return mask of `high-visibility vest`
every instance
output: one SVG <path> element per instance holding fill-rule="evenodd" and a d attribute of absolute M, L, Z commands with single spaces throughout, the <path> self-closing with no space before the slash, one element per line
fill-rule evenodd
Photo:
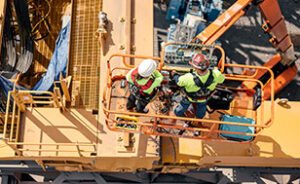
<path fill-rule="evenodd" d="M 152 77 L 148 80 L 146 84 L 142 85 L 140 85 L 136 82 L 136 78 L 138 74 L 138 68 L 137 68 L 133 70 L 131 74 L 131 78 L 135 85 L 136 86 L 138 87 L 139 92 L 143 95 L 148 95 L 143 92 L 143 91 L 149 89 L 153 83 L 154 81 L 153 77 Z M 150 94 L 151 95 L 152 95 L 154 91 Z"/>
<path fill-rule="evenodd" d="M 195 83 L 200 89 L 196 92 L 188 92 L 185 90 L 184 90 L 187 96 L 194 100 L 203 100 L 207 99 L 210 94 L 209 95 L 209 90 L 206 88 L 209 86 L 213 83 L 214 80 L 213 73 L 211 70 L 209 76 L 205 83 L 202 83 L 202 82 L 198 76 L 193 72 L 192 71 L 193 79 Z"/>

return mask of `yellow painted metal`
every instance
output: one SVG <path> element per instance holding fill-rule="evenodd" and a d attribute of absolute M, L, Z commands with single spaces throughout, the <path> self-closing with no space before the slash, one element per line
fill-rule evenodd
<path fill-rule="evenodd" d="M 71 82 L 72 76 L 69 76 L 65 78 L 64 79 L 61 73 L 60 79 L 59 81 L 55 81 L 54 84 L 55 87 L 59 87 L 60 86 L 63 92 L 64 96 L 66 102 L 70 102 L 71 101 L 70 92 L 69 94 L 69 89 Z"/>
<path fill-rule="evenodd" d="M 47 161 L 53 166 L 57 166 L 57 169 L 68 171 L 78 171 L 97 170 L 102 169 L 108 171 L 132 171 L 138 168 L 146 168 L 151 169 L 153 160 L 159 160 L 157 149 L 154 144 L 148 141 L 148 137 L 140 136 L 136 135 L 134 141 L 134 152 L 123 152 L 110 154 L 110 150 L 103 149 L 102 142 L 111 140 L 118 134 L 111 132 L 104 132 L 101 124 L 94 115 L 83 109 L 68 109 L 62 112 L 59 108 L 28 107 L 23 114 L 25 118 L 21 120 L 22 128 L 20 134 L 20 142 L 12 142 L 8 141 L 0 142 L 0 149 L 4 155 L 1 155 L 2 159 L 12 160 L 17 158 L 21 160 L 36 160 L 38 164 L 49 165 Z M 68 161 L 78 158 L 82 158 L 76 164 L 71 165 L 67 162 L 63 164 L 58 160 L 64 159 Z M 94 163 L 96 159 L 102 161 L 96 162 L 100 165 L 91 164 L 88 166 L 83 163 L 87 162 Z M 101 134 L 108 134 L 109 139 L 102 139 Z M 117 144 L 110 142 L 117 150 Z M 129 160 L 133 163 L 129 165 Z M 144 142 L 148 142 L 145 146 Z M 109 165 L 111 163 L 116 165 Z"/>
<path fill-rule="evenodd" d="M 298 158 L 300 157 L 300 149 L 296 146 L 299 141 L 299 134 L 298 130 L 300 129 L 299 119 L 300 121 L 300 115 L 299 111 L 300 107 L 300 102 L 288 102 L 285 104 L 281 104 L 279 99 L 276 101 L 275 118 L 275 123 L 271 126 L 272 128 L 264 130 L 264 132 L 261 137 L 257 137 L 256 141 L 260 148 L 259 156 L 267 157 Z M 266 113 L 267 114 L 271 113 L 268 110 Z M 267 108 L 271 104 L 267 104 Z"/>
<path fill-rule="evenodd" d="M 102 59 L 100 59 L 101 54 L 101 50 L 99 42 L 95 35 L 99 27 L 98 13 L 103 10 L 102 3 L 103 5 L 103 0 L 72 0 L 72 17 L 71 22 L 69 63 L 68 70 L 68 75 L 70 75 L 74 78 L 72 80 L 78 85 L 72 85 L 72 106 L 75 107 L 87 108 L 91 110 L 94 109 L 98 109 L 99 96 L 98 92 L 100 88 L 100 67 Z M 111 37 L 109 37 L 107 41 L 107 45 L 111 44 Z M 108 26 L 111 27 L 116 28 L 116 23 L 113 23 Z M 111 19 L 113 15 L 109 15 L 109 19 Z"/>
<path fill-rule="evenodd" d="M 42 97 L 32 97 L 31 93 L 37 93 L 33 91 L 26 91 L 10 92 L 16 104 L 13 114 L 9 113 L 8 109 L 5 118 L 4 135 L 7 139 L 0 140 L 0 160 L 34 160 L 45 169 L 45 166 L 54 166 L 61 171 L 106 171 L 115 172 L 134 171 L 139 168 L 151 169 L 155 167 L 163 167 L 162 172 L 183 172 L 192 167 L 211 167 L 215 165 L 236 166 L 267 166 L 290 167 L 300 167 L 300 149 L 297 149 L 299 124 L 300 116 L 298 112 L 300 108 L 300 102 L 290 102 L 285 105 L 275 103 L 275 113 L 274 122 L 272 126 L 262 124 L 258 127 L 265 130 L 257 136 L 255 141 L 249 144 L 234 144 L 221 142 L 194 140 L 181 138 L 177 139 L 162 138 L 162 163 L 177 163 L 179 168 L 173 168 L 173 166 L 154 166 L 153 162 L 159 160 L 158 145 L 149 140 L 156 138 L 143 135 L 135 134 L 134 152 L 117 152 L 117 138 L 122 134 L 109 131 L 104 124 L 104 115 L 101 108 L 97 117 L 84 109 L 65 108 L 62 112 L 57 106 L 64 107 L 65 103 L 57 88 L 55 93 L 38 92 L 51 95 L 50 103 L 43 101 Z M 136 49 L 134 53 L 142 55 L 152 55 L 153 51 L 153 8 L 153 1 L 136 1 L 133 16 L 137 18 L 133 26 L 126 21 L 126 26 L 118 21 L 124 11 L 125 1 L 119 2 L 120 6 L 115 6 L 115 1 L 105 0 L 104 9 L 108 14 L 113 26 L 108 28 L 108 38 L 106 44 L 107 53 L 101 53 L 97 50 L 92 56 L 100 69 L 100 74 L 105 74 L 106 62 L 98 62 L 101 54 L 101 61 L 106 61 L 112 53 L 133 51 L 133 41 Z M 89 101 L 89 93 L 82 88 L 89 88 L 87 81 L 92 80 L 102 86 L 106 85 L 108 81 L 105 77 L 95 80 L 98 76 L 97 72 L 90 77 L 85 74 L 86 70 L 79 70 L 83 73 L 76 75 L 84 78 L 84 87 L 80 83 L 82 78 L 78 77 L 73 84 L 73 88 L 81 87 L 80 94 L 89 102 L 86 106 L 95 106 L 94 100 Z M 81 38 L 77 37 L 72 40 L 77 41 L 76 48 L 70 49 L 73 55 L 72 72 L 76 73 L 75 68 L 79 66 L 75 62 L 76 58 L 80 59 L 80 67 L 91 66 L 90 60 L 83 57 L 78 53 L 74 53 L 74 50 L 82 50 L 79 43 Z M 130 25 L 135 31 L 135 39 L 131 40 L 126 39 L 124 35 L 125 30 Z M 68 84 L 64 80 L 61 85 L 66 101 L 72 100 L 68 94 Z M 233 106 L 242 104 L 247 108 L 251 108 L 247 100 L 241 98 L 233 101 Z M 231 111 L 232 114 L 242 114 L 248 117 L 254 116 L 245 109 L 237 111 Z M 273 115 L 267 110 L 257 115 L 257 119 L 269 117 Z M 271 101 L 264 104 L 266 109 L 271 108 Z M 118 50 L 123 43 L 128 48 L 124 50 Z M 34 107 L 38 104 L 48 105 L 46 108 Z M 82 7 L 83 1 L 78 1 L 81 5 L 75 7 Z M 24 118 L 20 119 L 21 112 L 23 112 Z M 237 77 L 228 75 L 227 79 Z M 135 7 L 143 7 L 152 7 L 147 9 Z M 78 23 L 71 27 L 76 29 Z M 104 87 L 99 94 L 103 94 Z M 93 94 L 96 100 L 98 95 Z M 84 46 L 89 45 L 85 41 Z M 85 57 L 90 56 L 84 53 Z"/>
<path fill-rule="evenodd" d="M 139 168 L 151 169 L 153 162 L 159 160 L 159 155 L 157 141 L 155 137 L 135 134 L 132 140 L 134 151 L 128 152 L 118 152 L 117 148 L 119 133 L 111 132 L 106 129 L 102 123 L 102 113 L 98 116 L 84 109 L 65 108 L 66 102 L 73 100 L 68 92 L 70 81 L 70 76 L 68 80 L 62 79 L 54 84 L 55 85 L 54 92 L 40 91 L 24 91 L 17 89 L 9 93 L 8 102 L 14 100 L 16 106 L 13 112 L 9 112 L 9 107 L 5 117 L 4 135 L 4 139 L 0 141 L 0 160 L 34 160 L 45 169 L 47 165 L 56 167 L 57 169 L 67 171 L 82 171 L 86 170 L 105 171 L 134 171 Z M 97 26 L 98 19 L 94 4 L 102 10 L 102 0 L 100 6 L 98 1 L 82 0 L 77 2 L 72 1 L 72 7 L 78 11 L 86 18 L 94 18 L 89 22 L 85 21 L 87 24 L 81 25 L 82 19 L 72 15 L 72 33 L 70 55 L 70 69 L 74 79 L 73 87 L 79 87 L 79 95 L 90 104 L 83 104 L 88 107 L 97 108 L 99 101 L 92 98 L 97 99 L 99 87 L 100 73 L 99 69 L 100 65 L 106 64 L 100 62 L 100 53 L 97 44 L 97 39 L 86 39 L 82 37 L 82 33 L 94 37 L 89 33 L 97 30 L 92 28 Z M 131 47 L 126 49 L 130 50 L 134 48 L 132 44 L 136 45 L 136 53 L 149 55 L 153 53 L 153 40 L 151 36 L 153 33 L 153 9 L 147 7 L 147 11 L 136 8 L 141 5 L 153 8 L 153 1 L 147 1 L 146 3 L 142 2 L 132 4 L 134 12 L 131 16 L 136 17 L 135 25 L 131 25 L 131 19 L 127 24 L 131 26 L 139 38 L 134 38 L 132 43 L 125 43 Z M 109 20 L 112 21 L 113 27 L 108 26 L 108 38 L 105 47 L 109 47 L 106 52 L 115 52 L 114 48 L 119 49 L 119 44 L 115 48 L 114 45 L 125 40 L 124 35 L 120 33 L 125 31 L 123 25 L 119 24 L 114 20 L 119 18 L 123 11 L 117 11 L 114 15 L 109 11 L 115 11 L 115 3 L 109 0 L 107 0 L 104 11 L 109 13 Z M 92 67 L 92 73 L 86 73 L 85 66 Z M 145 26 L 143 18 L 149 20 L 150 16 L 152 21 Z M 89 16 L 82 11 L 81 8 L 90 11 Z M 103 67 L 102 73 L 106 72 L 105 67 Z M 106 60 L 103 54 L 101 60 Z M 86 1 L 91 8 L 87 8 Z M 93 51 L 86 51 L 92 47 Z M 51 55 L 46 52 L 47 58 Z M 81 67 L 84 69 L 77 70 L 75 69 Z M 94 83 L 89 83 L 92 78 Z M 123 9 L 122 5 L 117 8 Z M 88 89 L 93 92 L 90 94 Z M 79 31 L 80 35 L 75 33 Z M 98 73 L 94 73 L 95 69 Z M 63 93 L 59 90 L 59 86 Z M 104 77 L 101 80 L 105 81 Z M 38 96 L 32 94 L 39 94 Z"/>
<path fill-rule="evenodd" d="M 99 133 L 99 138 L 103 142 L 99 144 L 98 155 L 101 156 L 111 156 L 120 157 L 124 156 L 132 158 L 132 164 L 134 165 L 138 162 L 136 158 L 141 157 L 145 159 L 145 161 L 151 158 L 159 159 L 158 146 L 155 142 L 157 138 L 138 134 L 134 134 L 134 138 L 133 149 L 127 152 L 123 148 L 121 152 L 119 144 L 123 141 L 118 141 L 119 137 L 123 137 L 123 133 L 118 133 L 110 131 L 105 125 L 105 115 L 103 112 L 101 103 L 102 101 L 102 95 L 108 80 L 107 80 L 106 75 L 108 71 L 106 62 L 110 56 L 116 53 L 123 54 L 133 53 L 137 55 L 141 55 L 148 56 L 153 55 L 153 1 L 118 1 L 118 7 L 115 1 L 107 0 L 103 0 L 103 12 L 107 13 L 109 21 L 113 24 L 109 23 L 107 28 L 108 36 L 105 42 L 105 53 L 101 53 L 100 70 L 101 68 L 100 89 L 99 94 L 101 94 L 101 99 L 99 102 L 99 121 L 102 124 L 104 133 Z M 127 7 L 131 6 L 131 17 L 137 19 L 133 22 L 128 16 L 125 15 L 129 14 Z M 130 28 L 132 30 L 131 35 L 132 39 L 128 39 L 126 32 L 130 32 Z M 111 67 L 117 67 L 118 63 L 113 62 Z M 138 64 L 142 59 L 134 61 Z M 117 74 L 121 74 L 125 75 L 125 72 L 121 72 Z M 128 63 L 132 64 L 129 60 Z M 125 167 L 124 170 L 128 170 Z"/>
<path fill-rule="evenodd" d="M 202 167 L 211 167 L 220 165 L 225 166 L 245 166 L 296 167 L 300 167 L 300 150 L 297 146 L 299 141 L 299 135 L 298 131 L 300 127 L 299 121 L 300 117 L 299 111 L 300 107 L 300 102 L 289 102 L 285 105 L 280 105 L 278 99 L 275 104 L 275 113 L 274 122 L 272 126 L 266 129 L 259 135 L 255 139 L 251 144 L 235 144 L 211 141 L 193 141 L 182 138 L 178 139 L 173 139 L 174 144 L 172 144 L 169 138 L 162 138 L 162 159 L 163 163 L 171 163 L 192 164 L 196 163 Z M 266 103 L 266 108 L 270 108 L 272 103 L 268 100 Z M 266 111 L 266 116 L 270 116 L 270 111 Z"/>
<path fill-rule="evenodd" d="M 1 152 L 0 156 L 0 160 L 11 160 L 9 159 L 15 157 L 16 153 L 13 149 L 2 140 L 0 140 L 0 152 Z"/>
<path fill-rule="evenodd" d="M 22 123 L 24 128 L 21 133 L 23 142 L 14 144 L 18 145 L 22 145 L 22 152 L 28 156 L 78 156 L 83 155 L 87 157 L 93 152 L 96 153 L 97 133 L 97 125 L 96 121 L 88 121 L 75 110 L 62 112 L 57 108 L 34 108 L 32 109 L 28 108 L 24 114 L 25 118 Z"/>
<path fill-rule="evenodd" d="M 4 123 L 3 133 L 2 138 L 6 139 L 6 134 L 10 135 L 9 136 L 9 141 L 18 141 L 19 136 L 20 120 L 21 112 L 25 112 L 26 107 L 37 107 L 37 105 L 57 107 L 62 110 L 66 110 L 64 101 L 63 97 L 66 96 L 67 101 L 70 96 L 68 89 L 66 88 L 68 85 L 66 81 L 71 81 L 63 79 L 55 83 L 54 92 L 44 91 L 21 90 L 17 83 L 14 83 L 13 90 L 9 91 L 6 105 L 6 109 Z M 56 86 L 60 84 L 64 93 L 62 96 L 61 92 L 59 87 Z M 9 111 L 11 102 L 12 104 L 12 112 Z M 10 126 L 9 131 L 8 128 L 9 124 Z"/>

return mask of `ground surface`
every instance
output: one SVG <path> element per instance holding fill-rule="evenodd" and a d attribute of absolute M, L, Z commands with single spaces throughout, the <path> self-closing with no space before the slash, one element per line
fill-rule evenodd
<path fill-rule="evenodd" d="M 234 63 L 257 65 L 262 65 L 270 59 L 276 52 L 274 47 L 269 42 L 268 34 L 267 36 L 261 28 L 262 22 L 262 18 L 260 12 L 256 7 L 252 7 L 248 12 L 246 16 L 241 17 L 229 30 L 220 37 L 220 40 L 227 56 L 227 62 Z M 286 20 L 286 23 L 289 33 L 300 33 L 300 1 L 296 0 L 278 0 L 282 13 Z M 166 5 L 159 3 L 155 3 L 154 8 L 154 30 L 155 38 L 154 43 L 158 43 L 166 39 L 166 30 L 169 26 L 170 23 L 164 19 L 166 12 Z M 290 83 L 280 92 L 276 96 L 280 98 L 287 98 L 292 101 L 300 101 L 300 71 L 296 78 Z M 228 8 L 230 4 L 234 3 L 234 0 L 226 0 L 223 7 Z M 159 44 L 156 44 L 154 55 L 158 55 Z M 295 47 L 296 54 L 300 56 L 300 47 Z M 295 64 L 300 68 L 300 58 Z"/>

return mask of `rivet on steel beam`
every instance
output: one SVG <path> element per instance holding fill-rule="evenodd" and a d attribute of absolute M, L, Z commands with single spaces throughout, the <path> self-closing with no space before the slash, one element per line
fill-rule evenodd
<path fill-rule="evenodd" d="M 131 142 L 134 143 L 135 143 L 136 140 L 134 136 L 132 137 L 131 138 Z"/>
<path fill-rule="evenodd" d="M 125 22 L 125 18 L 124 17 L 120 17 L 119 21 L 122 23 Z"/>
<path fill-rule="evenodd" d="M 119 49 L 122 50 L 126 49 L 125 48 L 125 46 L 124 45 L 120 45 Z"/>
<path fill-rule="evenodd" d="M 135 52 L 136 51 L 136 47 L 137 46 L 133 45 L 132 44 L 131 51 Z"/>
<path fill-rule="evenodd" d="M 117 141 L 120 142 L 123 140 L 121 137 L 118 137 Z"/>
<path fill-rule="evenodd" d="M 136 20 L 137 22 L 136 18 L 133 18 L 131 22 L 132 24 L 136 24 Z"/>

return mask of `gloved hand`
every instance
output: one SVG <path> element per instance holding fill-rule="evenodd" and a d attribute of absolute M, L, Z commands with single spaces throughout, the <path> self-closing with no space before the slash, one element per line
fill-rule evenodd
<path fill-rule="evenodd" d="M 172 70 L 169 75 L 171 80 L 173 80 L 174 76 L 177 75 L 178 75 L 176 71 L 174 70 Z"/>
<path fill-rule="evenodd" d="M 168 82 L 175 81 L 173 82 L 177 85 L 178 80 L 179 76 L 180 75 L 176 72 L 178 71 L 172 70 L 169 75 L 170 77 L 170 81 Z"/>
<path fill-rule="evenodd" d="M 216 90 L 210 91 L 208 90 L 207 94 L 206 92 L 207 98 L 208 99 L 210 99 L 216 92 Z"/>

